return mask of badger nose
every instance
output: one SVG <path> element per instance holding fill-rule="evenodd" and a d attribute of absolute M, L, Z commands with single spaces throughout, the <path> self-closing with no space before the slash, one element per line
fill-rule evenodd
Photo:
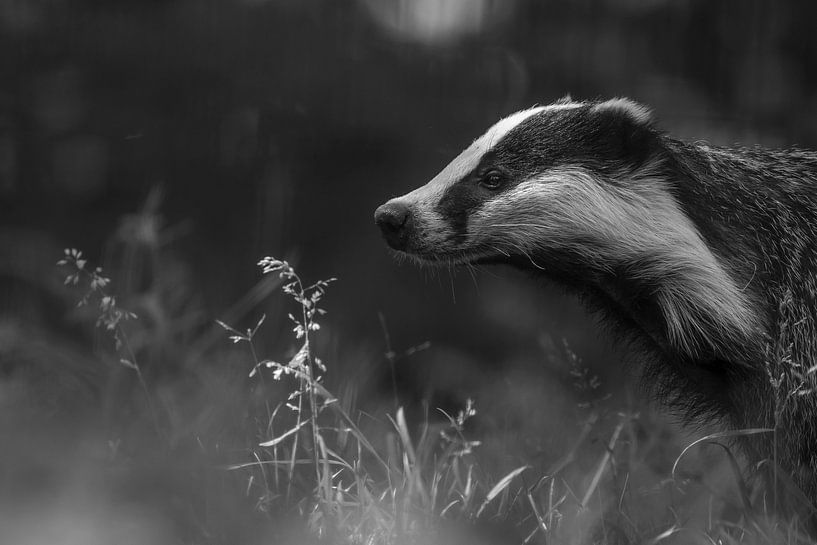
<path fill-rule="evenodd" d="M 384 232 L 393 231 L 399 231 L 406 223 L 409 213 L 409 208 L 405 203 L 398 201 L 391 201 L 377 208 L 374 218 L 376 223 Z"/>
<path fill-rule="evenodd" d="M 390 201 L 376 209 L 374 217 L 375 221 L 387 242 L 392 248 L 400 250 L 405 248 L 406 242 L 407 227 L 409 223 L 410 211 L 408 205 L 400 201 Z"/>

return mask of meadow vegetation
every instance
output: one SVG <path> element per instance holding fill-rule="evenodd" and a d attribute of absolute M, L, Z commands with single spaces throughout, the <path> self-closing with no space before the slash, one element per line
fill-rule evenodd
<path fill-rule="evenodd" d="M 642 404 L 613 397 L 565 343 L 546 343 L 547 357 L 559 359 L 573 390 L 555 399 L 540 388 L 524 389 L 525 378 L 466 394 L 465 402 L 454 413 L 422 403 L 422 410 L 405 411 L 393 383 L 392 400 L 359 391 L 360 376 L 332 377 L 332 362 L 322 359 L 322 319 L 331 306 L 332 278 L 306 283 L 288 261 L 267 257 L 260 261 L 261 279 L 244 301 L 213 326 L 190 325 L 169 334 L 167 328 L 183 317 L 159 281 L 128 308 L 116 294 L 116 283 L 76 249 L 66 249 L 60 263 L 65 282 L 78 296 L 77 321 L 97 327 L 96 354 L 107 372 L 97 402 L 84 407 L 83 425 L 70 430 L 72 448 L 59 472 L 48 455 L 38 464 L 63 475 L 55 486 L 76 505 L 100 495 L 122 522 L 101 524 L 97 499 L 79 516 L 59 504 L 46 504 L 44 512 L 71 518 L 83 531 L 63 535 L 63 543 L 102 542 L 129 534 L 128 543 L 528 544 L 699 543 L 704 544 L 811 543 L 799 523 L 772 517 L 770 501 L 753 483 L 728 435 L 696 430 L 689 436 Z M 398 353 L 391 347 L 384 319 L 384 355 L 372 365 L 393 366 L 420 350 L 435 350 L 425 342 Z M 276 320 L 259 315 L 243 328 L 258 302 L 281 291 Z M 144 363 L 162 355 L 180 358 L 175 369 L 163 370 Z M 6 534 L 19 537 L 34 531 L 34 521 L 22 518 Z M 47 516 L 44 528 L 65 529 Z M 270 356 L 265 353 L 272 345 L 288 349 Z M 264 336 L 278 336 L 280 343 L 263 343 Z M 15 460 L 21 468 L 31 468 L 31 462 Z M 23 503 L 40 497 L 24 493 Z M 84 482 L 92 466 L 94 477 Z"/>

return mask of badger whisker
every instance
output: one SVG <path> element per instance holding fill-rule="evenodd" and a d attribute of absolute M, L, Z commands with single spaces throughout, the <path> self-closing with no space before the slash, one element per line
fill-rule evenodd
<path fill-rule="evenodd" d="M 510 253 L 496 246 L 492 245 L 489 246 L 489 247 L 499 253 L 505 256 L 506 257 L 510 257 Z"/>
<path fill-rule="evenodd" d="M 477 280 L 475 269 L 475 266 L 471 263 L 465 263 L 465 266 L 471 278 L 475 288 L 479 291 L 479 286 Z"/>
<path fill-rule="evenodd" d="M 521 253 L 525 257 L 529 260 L 529 261 L 535 268 L 544 271 L 548 269 L 536 263 L 533 258 L 528 251 L 515 242 L 509 242 L 510 245 Z"/>

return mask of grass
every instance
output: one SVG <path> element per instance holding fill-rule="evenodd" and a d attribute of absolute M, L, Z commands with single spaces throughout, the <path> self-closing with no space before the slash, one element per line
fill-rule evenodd
<path fill-rule="evenodd" d="M 353 399 L 335 395 L 323 385 L 328 368 L 316 353 L 315 336 L 319 334 L 325 296 L 335 278 L 306 285 L 288 262 L 266 257 L 258 264 L 293 301 L 293 313 L 287 313 L 295 346 L 291 356 L 279 361 L 261 356 L 256 343 L 265 323 L 265 315 L 243 332 L 219 320 L 234 345 L 246 347 L 251 394 L 244 427 L 251 443 L 229 453 L 230 461 L 203 470 L 232 482 L 232 491 L 243 489 L 242 502 L 252 518 L 285 519 L 303 532 L 297 540 L 352 544 L 516 543 L 809 543 L 799 528 L 752 509 L 749 487 L 728 444 L 716 442 L 727 438 L 725 434 L 713 434 L 686 446 L 663 477 L 654 467 L 667 467 L 666 428 L 633 411 L 613 412 L 599 382 L 567 347 L 563 354 L 573 381 L 577 401 L 573 420 L 565 422 L 570 440 L 557 460 L 544 460 L 515 456 L 487 438 L 491 430 L 478 437 L 468 426 L 479 414 L 470 398 L 458 413 L 430 412 L 416 422 L 409 422 L 402 407 L 369 418 L 354 406 Z M 111 283 L 98 268 L 90 270 L 80 251 L 67 250 L 61 264 L 70 268 L 66 284 L 87 284 L 80 306 L 97 305 L 97 325 L 110 333 L 119 364 L 135 374 L 160 443 L 173 437 L 171 418 L 158 416 L 154 393 L 146 381 L 128 337 L 126 326 L 137 319 L 134 313 L 122 309 L 107 291 Z M 723 446 L 725 464 L 716 471 L 686 470 L 688 457 L 705 441 Z M 535 422 L 523 422 L 524 433 L 535 433 Z M 395 355 L 389 346 L 384 359 L 394 366 Z M 732 484 L 725 490 L 719 488 L 732 477 Z"/>
<path fill-rule="evenodd" d="M 396 369 L 420 355 L 433 355 L 438 348 L 425 341 L 402 351 L 393 347 L 385 317 L 381 316 L 383 356 L 361 356 L 349 376 L 337 373 L 341 362 L 323 361 L 329 345 L 321 340 L 333 279 L 306 283 L 288 261 L 263 258 L 259 283 L 217 320 L 200 312 L 173 262 L 165 261 L 157 234 L 120 240 L 128 266 L 110 278 L 77 250 L 67 249 L 60 261 L 63 278 L 79 304 L 68 319 L 94 349 L 85 351 L 54 337 L 37 344 L 38 333 L 0 320 L 1 357 L 8 353 L 29 364 L 22 380 L 13 375 L 0 389 L 3 485 L 0 495 L 0 543 L 136 543 L 441 544 L 687 544 L 812 543 L 796 520 L 776 518 L 732 449 L 729 434 L 709 434 L 695 440 L 642 404 L 612 393 L 566 344 L 545 343 L 538 359 L 556 362 L 562 376 L 558 385 L 511 367 L 500 382 L 488 377 L 471 391 L 457 392 L 462 402 L 452 410 L 399 401 Z M 369 369 L 388 368 L 388 387 L 366 385 Z M 252 316 L 267 299 L 275 299 L 274 312 Z M 128 220 L 158 228 L 159 223 L 136 215 Z M 136 274 L 128 268 L 138 262 L 149 268 Z M 140 284 L 115 280 L 145 277 Z M 742 430 L 739 434 L 763 433 L 768 430 Z"/>

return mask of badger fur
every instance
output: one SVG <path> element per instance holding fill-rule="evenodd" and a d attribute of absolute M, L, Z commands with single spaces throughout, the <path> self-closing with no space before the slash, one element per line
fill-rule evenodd
<path fill-rule="evenodd" d="M 740 440 L 749 461 L 777 460 L 814 503 L 817 495 L 817 382 L 813 368 L 817 363 L 817 153 L 798 150 L 773 151 L 759 148 L 723 148 L 677 140 L 657 129 L 649 109 L 626 99 L 578 103 L 567 98 L 548 106 L 526 109 L 499 121 L 425 185 L 376 209 L 375 219 L 390 247 L 425 264 L 506 263 L 551 279 L 575 291 L 592 310 L 599 312 L 644 361 L 644 375 L 658 397 L 692 423 L 716 422 L 725 429 L 776 428 L 776 434 L 759 434 Z"/>

